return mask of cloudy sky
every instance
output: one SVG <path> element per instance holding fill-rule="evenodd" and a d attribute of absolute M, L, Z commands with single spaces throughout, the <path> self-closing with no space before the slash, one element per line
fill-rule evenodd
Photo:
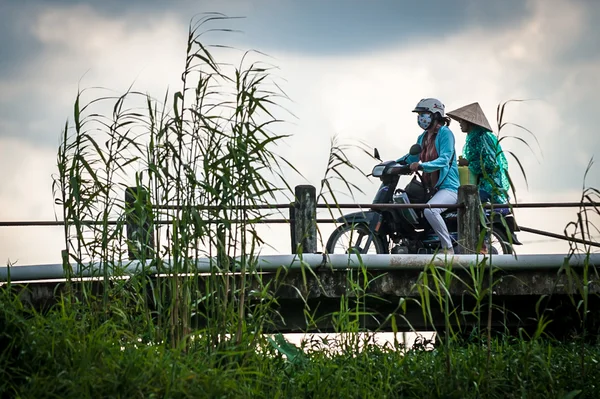
<path fill-rule="evenodd" d="M 331 136 L 347 142 L 361 140 L 379 148 L 384 158 L 395 158 L 405 153 L 420 132 L 411 109 L 423 97 L 440 97 L 448 111 L 478 100 L 494 126 L 497 104 L 510 99 L 529 99 L 508 106 L 505 119 L 533 130 L 541 145 L 517 129 L 505 129 L 504 135 L 519 135 L 532 143 L 532 151 L 514 139 L 505 145 L 521 159 L 530 184 L 517 177 L 517 197 L 520 202 L 578 201 L 588 161 L 600 154 L 600 141 L 595 124 L 600 62 L 600 4 L 594 0 L 515 0 L 493 1 L 465 0 L 431 0 L 425 3 L 400 0 L 344 1 L 286 0 L 106 1 L 31 0 L 27 2 L 0 0 L 0 207 L 0 220 L 52 220 L 55 216 L 51 187 L 61 129 L 67 119 L 72 119 L 73 104 L 78 88 L 102 86 L 120 92 L 131 86 L 160 98 L 167 88 L 176 90 L 183 63 L 189 21 L 195 14 L 213 11 L 246 18 L 225 23 L 226 27 L 241 30 L 222 40 L 241 49 L 257 49 L 267 54 L 285 83 L 283 88 L 293 101 L 285 106 L 298 117 L 284 127 L 293 136 L 277 151 L 297 166 L 307 179 L 289 175 L 291 184 L 319 184 L 326 165 Z M 61 229 L 0 227 L 0 259 L 24 264 L 60 262 Z M 559 233 L 575 215 L 575 210 L 524 210 L 517 214 L 521 225 Z M 568 247 L 562 242 L 522 233 L 519 238 L 526 243 L 518 253 L 564 253 Z M 277 226 L 263 232 L 276 248 L 265 251 L 289 252 L 285 227 Z M 352 201 L 369 202 L 378 185 L 364 178 L 359 183 L 366 191 Z M 600 188 L 600 165 L 593 165 L 586 183 Z M 458 152 L 465 140 L 456 123 L 451 126 L 457 138 Z M 355 162 L 368 170 L 373 162 L 357 155 Z M 512 176 L 519 176 L 518 166 L 510 159 Z"/>

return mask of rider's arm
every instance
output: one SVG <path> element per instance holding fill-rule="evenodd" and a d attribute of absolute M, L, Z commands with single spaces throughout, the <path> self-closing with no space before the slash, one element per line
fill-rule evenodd
<path fill-rule="evenodd" d="M 396 162 L 400 162 L 404 161 L 408 164 L 410 164 L 414 162 L 418 162 L 419 161 L 419 157 L 420 156 L 407 154 L 397 159 Z"/>

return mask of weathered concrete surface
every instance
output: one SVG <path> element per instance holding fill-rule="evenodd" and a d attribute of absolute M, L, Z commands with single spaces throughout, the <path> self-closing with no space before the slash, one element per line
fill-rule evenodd
<path fill-rule="evenodd" d="M 277 296 L 281 298 L 338 298 L 342 295 L 354 296 L 352 286 L 357 285 L 364 288 L 370 294 L 382 296 L 409 297 L 418 296 L 416 284 L 423 284 L 423 273 L 415 270 L 389 271 L 370 271 L 367 278 L 369 282 L 365 284 L 360 271 L 356 270 L 349 272 L 318 270 L 314 276 L 309 272 L 305 272 L 306 284 L 303 275 L 299 272 L 288 273 L 277 291 Z M 562 295 L 577 294 L 577 284 L 573 281 L 569 282 L 568 278 L 565 274 L 557 275 L 557 269 L 528 271 L 508 272 L 496 271 L 493 276 L 494 284 L 493 292 L 497 295 L 515 296 L 544 295 Z M 473 277 L 463 270 L 454 270 L 449 292 L 453 295 L 461 296 L 469 294 L 478 285 L 473 283 Z M 588 283 L 589 295 L 600 293 L 600 282 L 596 280 Z M 481 281 L 480 289 L 487 288 L 490 276 L 486 273 L 477 279 Z M 264 274 L 262 278 L 263 284 L 273 279 L 274 274 Z M 429 272 L 427 281 L 431 282 L 433 278 Z"/>
<path fill-rule="evenodd" d="M 423 284 L 424 273 L 413 270 L 391 271 L 370 271 L 365 278 L 359 270 L 337 271 L 323 269 L 312 272 L 306 269 L 304 275 L 298 270 L 290 271 L 275 281 L 276 273 L 264 273 L 252 279 L 250 289 L 257 289 L 270 283 L 271 293 L 276 296 L 279 304 L 277 310 L 282 316 L 271 329 L 284 332 L 310 331 L 335 331 L 336 327 L 331 316 L 340 311 L 340 297 L 350 298 L 349 309 L 354 308 L 358 302 L 369 315 L 361 317 L 361 325 L 369 330 L 391 331 L 390 318 L 393 314 L 399 331 L 440 329 L 445 321 L 434 293 L 430 297 L 432 313 L 432 320 L 424 320 L 422 311 L 418 303 L 423 300 L 416 288 L 417 284 Z M 509 273 L 497 271 L 494 275 L 493 300 L 495 307 L 492 323 L 497 328 L 534 327 L 539 316 L 539 309 L 547 309 L 547 315 L 555 320 L 554 328 L 568 330 L 578 317 L 572 304 L 580 301 L 576 282 L 581 276 L 577 275 L 571 281 L 565 274 L 557 275 L 557 269 L 513 271 Z M 449 287 L 450 298 L 455 305 L 462 308 L 461 324 L 473 324 L 487 318 L 488 313 L 477 315 L 475 292 L 483 292 L 488 285 L 488 275 L 484 273 L 477 280 L 481 282 L 478 287 L 473 285 L 473 278 L 463 270 L 454 270 L 455 275 Z M 47 308 L 69 287 L 66 283 L 45 282 L 14 286 L 20 293 L 22 300 L 40 308 Z M 588 282 L 590 309 L 598 308 L 600 285 L 596 280 Z M 94 282 L 92 290 L 98 293 L 102 292 L 102 282 Z M 434 289 L 432 275 L 427 273 L 430 288 Z M 72 283 L 70 288 L 77 292 L 79 283 Z M 480 312 L 487 312 L 485 305 Z M 592 314 L 590 321 L 595 322 Z"/>

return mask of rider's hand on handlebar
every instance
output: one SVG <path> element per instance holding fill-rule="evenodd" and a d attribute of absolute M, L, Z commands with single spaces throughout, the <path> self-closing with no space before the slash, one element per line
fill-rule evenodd
<path fill-rule="evenodd" d="M 421 166 L 419 162 L 414 162 L 410 164 L 410 170 L 413 172 L 415 172 L 420 169 Z"/>

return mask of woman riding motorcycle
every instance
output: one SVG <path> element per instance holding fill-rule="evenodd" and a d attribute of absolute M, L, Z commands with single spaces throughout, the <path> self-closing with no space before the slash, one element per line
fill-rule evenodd
<path fill-rule="evenodd" d="M 417 121 L 420 128 L 424 129 L 423 133 L 418 137 L 417 142 L 422 148 L 420 155 L 412 155 L 408 154 L 397 160 L 406 162 L 410 164 L 410 169 L 414 172 L 422 168 L 424 183 L 431 187 L 435 193 L 427 203 L 434 204 L 456 204 L 459 184 L 458 169 L 455 159 L 455 136 L 449 128 L 450 119 L 445 116 L 445 105 L 436 98 L 425 98 L 418 103 L 413 111 L 418 114 Z M 423 213 L 428 222 L 439 237 L 443 251 L 448 254 L 454 254 L 453 245 L 446 225 L 441 215 L 445 208 L 426 208 Z"/>

